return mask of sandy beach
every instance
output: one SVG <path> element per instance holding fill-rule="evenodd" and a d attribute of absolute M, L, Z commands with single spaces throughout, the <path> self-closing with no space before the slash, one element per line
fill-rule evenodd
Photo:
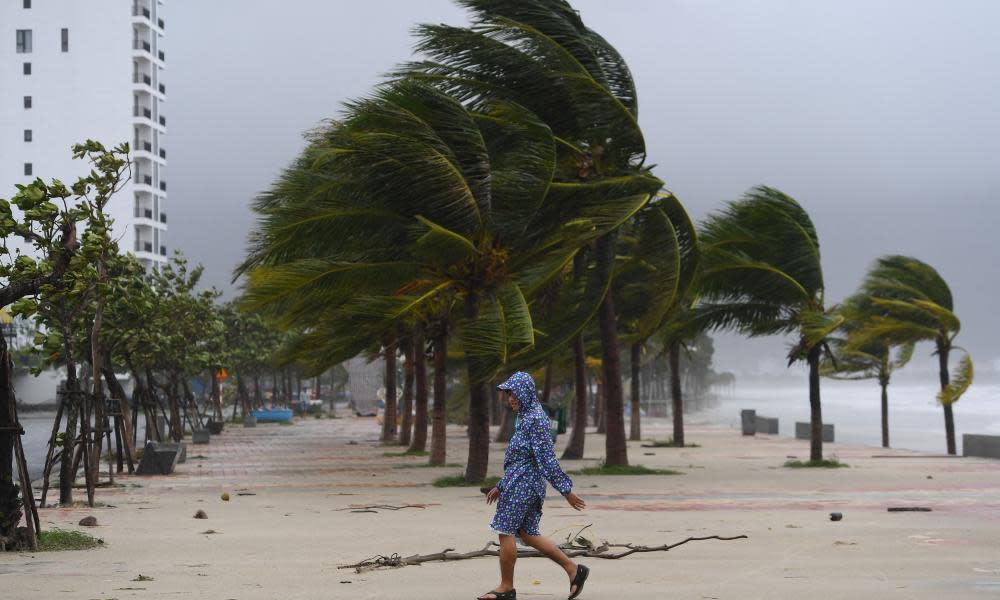
<path fill-rule="evenodd" d="M 300 419 L 292 426 L 231 427 L 206 446 L 188 446 L 188 461 L 169 477 L 117 477 L 120 487 L 98 491 L 104 507 L 42 510 L 43 526 L 75 529 L 82 516 L 96 515 L 100 526 L 87 530 L 106 542 L 96 551 L 0 555 L 0 585 L 4 598 L 186 598 L 251 599 L 330 598 L 411 599 L 472 598 L 497 583 L 497 563 L 493 557 L 357 573 L 336 567 L 377 555 L 432 553 L 451 548 L 461 551 L 480 549 L 492 538 L 486 526 L 493 513 L 475 488 L 432 488 L 434 478 L 461 472 L 461 467 L 417 468 L 426 458 L 384 456 L 397 449 L 380 445 L 374 419 Z M 1000 594 L 1000 462 L 840 444 L 827 445 L 826 455 L 850 464 L 850 469 L 783 469 L 787 457 L 808 458 L 807 442 L 775 437 L 744 438 L 730 428 L 693 424 L 687 437 L 700 448 L 645 448 L 630 442 L 631 463 L 680 471 L 676 476 L 574 476 L 576 490 L 588 501 L 588 510 L 578 514 L 550 490 L 541 531 L 561 541 L 571 532 L 591 523 L 589 539 L 657 545 L 695 536 L 749 536 L 746 540 L 693 542 L 668 552 L 635 555 L 618 560 L 587 559 L 593 573 L 582 598 L 786 599 L 817 598 L 989 598 Z M 517 571 L 517 589 L 522 598 L 564 598 L 568 589 L 563 573 L 545 559 L 521 559 Z M 603 454 L 603 437 L 588 435 L 586 460 L 563 463 L 567 471 L 598 462 Z M 464 430 L 450 427 L 448 461 L 459 465 L 465 457 Z M 425 508 L 352 513 L 351 506 L 422 504 Z M 643 437 L 667 437 L 666 421 L 647 420 Z M 490 472 L 500 474 L 503 445 L 494 443 Z M 933 512 L 886 512 L 896 506 L 928 506 Z M 191 518 L 199 508 L 208 513 L 206 521 Z M 842 512 L 843 521 L 830 522 L 831 511 Z"/>

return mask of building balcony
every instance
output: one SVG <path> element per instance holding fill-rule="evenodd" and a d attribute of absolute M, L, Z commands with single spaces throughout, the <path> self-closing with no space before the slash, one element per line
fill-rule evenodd
<path fill-rule="evenodd" d="M 134 16 L 139 16 L 143 17 L 148 20 L 151 20 L 151 12 L 150 8 L 136 4 L 133 5 L 132 14 Z"/>

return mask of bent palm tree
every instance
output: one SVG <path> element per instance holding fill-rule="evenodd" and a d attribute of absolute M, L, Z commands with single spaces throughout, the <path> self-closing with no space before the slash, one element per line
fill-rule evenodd
<path fill-rule="evenodd" d="M 829 339 L 833 353 L 821 366 L 821 374 L 833 379 L 852 380 L 877 379 L 881 389 L 881 417 L 882 447 L 890 448 L 889 429 L 888 387 L 893 373 L 906 365 L 911 358 L 915 347 L 914 343 L 891 344 L 881 339 L 861 334 L 870 319 L 882 313 L 874 307 L 870 298 L 863 294 L 856 294 L 844 302 L 840 313 L 845 317 L 844 330 L 846 336 Z"/>
<path fill-rule="evenodd" d="M 749 190 L 741 200 L 730 203 L 723 211 L 708 216 L 698 235 L 703 244 L 699 289 L 704 302 L 698 309 L 700 325 L 711 328 L 729 328 L 751 336 L 796 333 L 799 339 L 788 354 L 789 364 L 805 359 L 809 368 L 809 392 L 811 419 L 810 461 L 822 461 L 822 421 L 819 365 L 828 337 L 843 323 L 843 317 L 825 308 L 823 275 L 816 231 L 806 211 L 791 197 L 774 188 L 760 186 Z"/>
<path fill-rule="evenodd" d="M 691 293 L 699 258 L 695 228 L 678 199 L 670 193 L 663 193 L 636 218 L 634 225 L 624 227 L 621 246 L 623 254 L 615 279 L 615 304 L 623 336 L 631 348 L 631 416 L 630 439 L 635 440 L 641 439 L 639 374 L 642 349 L 649 338 L 666 325 L 677 320 L 691 304 Z M 678 337 L 676 347 L 670 345 L 672 359 L 677 357 L 680 341 Z"/>
<path fill-rule="evenodd" d="M 605 39 L 585 25 L 570 4 L 562 0 L 458 0 L 472 12 L 473 26 L 465 28 L 429 24 L 418 28 L 418 49 L 430 59 L 405 66 L 400 73 L 431 82 L 475 109 L 501 99 L 527 107 L 552 130 L 556 141 L 558 176 L 568 181 L 599 181 L 644 174 L 645 144 L 638 122 L 637 96 L 632 76 L 623 58 Z M 617 322 L 613 298 L 604 294 L 598 311 L 606 385 L 609 425 L 606 441 L 606 463 L 627 464 Z M 616 235 L 613 228 L 596 241 L 596 272 L 610 274 L 613 270 L 616 253 Z M 647 194 L 655 193 L 656 188 L 643 190 Z"/>
<path fill-rule="evenodd" d="M 862 285 L 862 292 L 869 296 L 874 307 L 883 313 L 870 319 L 858 334 L 860 341 L 880 339 L 899 344 L 907 344 L 927 340 L 935 343 L 939 366 L 940 391 L 938 397 L 944 412 L 947 452 L 952 455 L 956 454 L 953 406 L 971 385 L 974 375 L 972 359 L 965 350 L 953 345 L 962 325 L 954 312 L 952 294 L 948 285 L 934 268 L 918 259 L 906 256 L 893 255 L 879 258 L 869 271 Z M 953 376 L 949 372 L 949 358 L 952 351 L 957 349 L 964 353 Z"/>
<path fill-rule="evenodd" d="M 649 201 L 648 189 L 660 181 L 646 174 L 593 183 L 555 182 L 555 143 L 550 130 L 525 108 L 497 101 L 474 113 L 440 91 L 412 81 L 401 81 L 382 88 L 373 99 L 351 104 L 345 119 L 317 135 L 299 160 L 256 206 L 263 218 L 243 271 L 248 272 L 247 306 L 272 311 L 285 326 L 305 329 L 301 351 L 334 364 L 357 353 L 389 329 L 419 313 L 436 323 L 435 366 L 443 366 L 449 338 L 465 357 L 470 384 L 468 481 L 481 481 L 486 475 L 489 439 L 486 382 L 504 364 L 536 341 L 527 301 L 570 262 L 578 249 L 617 227 Z M 592 310 L 582 301 L 579 310 Z"/>

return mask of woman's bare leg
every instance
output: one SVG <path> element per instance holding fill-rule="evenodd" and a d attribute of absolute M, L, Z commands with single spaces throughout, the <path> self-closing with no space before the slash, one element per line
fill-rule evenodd
<path fill-rule="evenodd" d="M 501 534 L 499 535 L 501 583 L 494 590 L 498 592 L 505 592 L 514 589 L 513 581 L 514 575 L 514 570 L 517 557 L 517 548 L 514 536 Z M 480 596 L 481 599 L 486 600 L 497 597 L 488 593 Z"/>
<path fill-rule="evenodd" d="M 556 544 L 546 537 L 539 535 L 531 535 L 521 530 L 518 534 L 524 542 L 540 552 L 553 561 L 560 565 L 566 572 L 571 583 L 575 577 L 577 570 L 577 564 L 568 557 Z M 571 586 L 570 594 L 576 591 L 575 586 Z"/>

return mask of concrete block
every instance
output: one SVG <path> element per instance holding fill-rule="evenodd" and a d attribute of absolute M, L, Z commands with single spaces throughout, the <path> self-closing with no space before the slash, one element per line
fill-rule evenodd
<path fill-rule="evenodd" d="M 178 457 L 177 464 L 181 464 L 186 462 L 186 448 L 187 444 L 182 442 L 160 442 L 158 446 L 165 448 L 175 448 L 178 452 Z"/>
<path fill-rule="evenodd" d="M 795 422 L 795 438 L 801 440 L 811 440 L 811 423 L 805 422 Z M 822 441 L 826 443 L 834 443 L 834 424 L 822 424 Z"/>
<path fill-rule="evenodd" d="M 200 430 L 196 430 L 192 432 L 192 443 L 197 444 L 209 444 L 211 435 L 208 429 L 204 429 Z"/>
<path fill-rule="evenodd" d="M 742 428 L 742 435 L 747 436 L 753 436 L 756 432 L 756 413 L 755 409 L 744 409 L 740 412 Z"/>
<path fill-rule="evenodd" d="M 159 442 L 151 441 L 146 444 L 142 457 L 136 471 L 137 475 L 169 475 L 174 471 L 180 455 L 180 449 L 177 444 L 164 444 Z"/>
<path fill-rule="evenodd" d="M 249 414 L 243 417 L 243 428 L 249 428 L 256 427 L 257 421 L 255 415 Z"/>
<path fill-rule="evenodd" d="M 994 435 L 970 434 L 963 434 L 962 442 L 963 448 L 963 456 L 969 456 L 1000 459 L 1000 436 Z"/>
<path fill-rule="evenodd" d="M 778 419 L 764 416 L 756 415 L 755 422 L 756 432 L 759 433 L 773 435 L 778 435 L 779 429 Z"/>
<path fill-rule="evenodd" d="M 224 421 L 218 421 L 214 419 L 209 419 L 207 422 L 207 427 L 211 435 L 217 435 L 221 434 L 224 428 Z"/>

